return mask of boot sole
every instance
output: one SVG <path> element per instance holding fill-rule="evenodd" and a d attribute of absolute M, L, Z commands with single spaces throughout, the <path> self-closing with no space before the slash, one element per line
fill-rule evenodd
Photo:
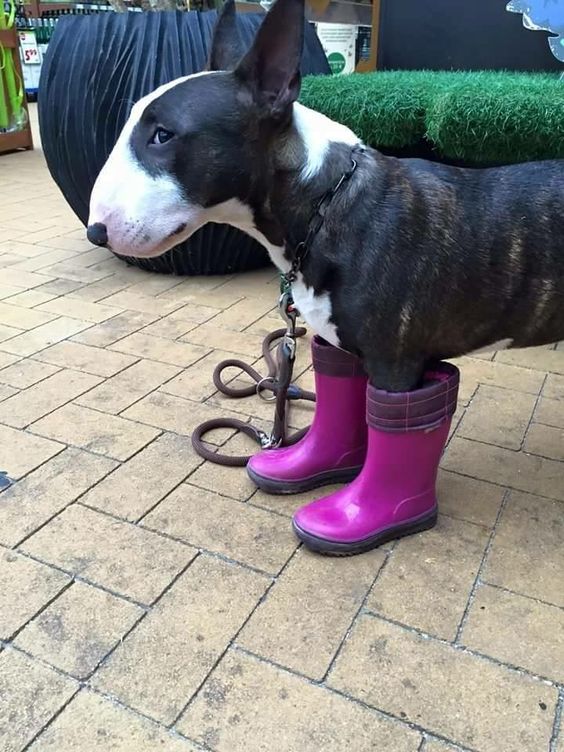
<path fill-rule="evenodd" d="M 436 507 L 433 511 L 410 522 L 394 526 L 362 540 L 349 543 L 341 543 L 321 538 L 306 532 L 293 521 L 293 528 L 296 535 L 305 545 L 309 549 L 314 552 L 329 556 L 350 556 L 367 552 L 382 545 L 387 542 L 430 529 L 436 525 L 438 513 Z"/>
<path fill-rule="evenodd" d="M 362 466 L 337 471 L 333 470 L 324 472 L 309 478 L 291 481 L 278 481 L 260 475 L 254 472 L 251 468 L 247 467 L 247 474 L 255 484 L 260 489 L 267 493 L 274 495 L 291 495 L 309 491 L 327 485 L 348 483 L 356 478 L 360 473 Z"/>

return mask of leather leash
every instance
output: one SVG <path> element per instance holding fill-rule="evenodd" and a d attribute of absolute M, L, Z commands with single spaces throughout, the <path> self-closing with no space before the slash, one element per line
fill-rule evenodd
<path fill-rule="evenodd" d="M 296 326 L 297 312 L 288 289 L 281 296 L 279 303 L 279 312 L 286 322 L 286 328 L 281 328 L 267 335 L 262 344 L 262 353 L 268 368 L 268 376 L 263 376 L 250 365 L 238 359 L 227 359 L 217 365 L 213 373 L 213 382 L 218 391 L 232 398 L 243 398 L 255 394 L 268 401 L 275 401 L 275 411 L 273 429 L 270 435 L 247 422 L 233 418 L 221 418 L 209 420 L 196 427 L 192 435 L 192 445 L 197 454 L 213 463 L 225 466 L 238 467 L 246 465 L 251 455 L 230 456 L 214 452 L 207 448 L 202 437 L 210 431 L 222 428 L 231 428 L 243 433 L 258 443 L 262 449 L 288 446 L 300 440 L 309 428 L 302 429 L 288 437 L 287 422 L 289 402 L 301 399 L 315 402 L 315 393 L 304 390 L 292 383 L 292 379 L 296 349 L 296 340 L 306 334 L 306 328 Z M 223 370 L 231 367 L 238 368 L 248 375 L 256 383 L 245 387 L 235 388 L 225 383 L 222 379 Z M 276 352 L 276 359 L 272 353 L 272 344 L 280 339 Z M 271 392 L 272 397 L 266 398 L 261 396 L 266 392 Z"/>

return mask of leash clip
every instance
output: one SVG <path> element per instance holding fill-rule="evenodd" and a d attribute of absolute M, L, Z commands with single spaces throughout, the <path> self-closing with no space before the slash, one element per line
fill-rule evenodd
<path fill-rule="evenodd" d="M 295 336 L 296 324 L 298 313 L 295 306 L 292 295 L 290 291 L 286 291 L 280 296 L 278 308 L 279 308 L 279 314 L 286 324 L 287 334 L 293 337 Z"/>
<path fill-rule="evenodd" d="M 280 296 L 279 303 L 279 311 L 280 315 L 286 324 L 286 332 L 283 337 L 282 350 L 285 356 L 291 361 L 295 360 L 296 346 L 296 322 L 298 314 L 290 291 L 286 291 Z"/>
<path fill-rule="evenodd" d="M 276 449 L 280 447 L 282 443 L 282 437 L 276 438 L 273 433 L 269 435 L 263 431 L 259 431 L 257 434 L 259 438 L 261 449 Z"/>
<path fill-rule="evenodd" d="M 293 336 L 286 333 L 284 336 L 283 347 L 287 348 L 287 354 L 290 361 L 294 361 L 295 359 L 296 348 L 296 344 L 295 340 Z"/>

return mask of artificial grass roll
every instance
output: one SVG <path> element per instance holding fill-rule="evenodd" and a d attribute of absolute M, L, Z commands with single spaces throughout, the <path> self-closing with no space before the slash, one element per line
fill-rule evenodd
<path fill-rule="evenodd" d="M 433 81 L 423 74 L 399 71 L 370 74 L 355 74 L 339 76 L 326 76 L 306 77 L 303 82 L 300 101 L 305 105 L 321 112 L 331 118 L 348 126 L 368 144 L 375 147 L 403 147 L 419 141 L 425 134 L 425 112 L 430 100 L 429 84 Z"/>
<path fill-rule="evenodd" d="M 564 81 L 551 74 L 492 72 L 389 71 L 369 74 L 353 74 L 349 76 L 320 76 L 304 79 L 301 100 L 305 104 L 350 127 L 368 144 L 376 148 L 391 149 L 415 146 L 426 140 L 441 159 L 478 165 L 510 163 L 532 160 L 564 157 Z"/>
<path fill-rule="evenodd" d="M 478 154 L 481 162 L 517 162 L 547 158 L 564 157 L 564 81 L 550 74 L 530 74 L 478 72 L 462 74 L 452 83 L 445 82 L 444 90 L 435 97 L 428 108 L 426 122 L 426 135 L 442 152 L 455 158 L 466 159 Z"/>

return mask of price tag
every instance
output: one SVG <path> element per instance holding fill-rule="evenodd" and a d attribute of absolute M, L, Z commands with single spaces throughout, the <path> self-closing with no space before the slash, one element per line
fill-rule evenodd
<path fill-rule="evenodd" d="M 41 56 L 38 47 L 35 33 L 32 31 L 21 31 L 19 34 L 22 57 L 24 64 L 31 65 L 41 65 Z"/>

